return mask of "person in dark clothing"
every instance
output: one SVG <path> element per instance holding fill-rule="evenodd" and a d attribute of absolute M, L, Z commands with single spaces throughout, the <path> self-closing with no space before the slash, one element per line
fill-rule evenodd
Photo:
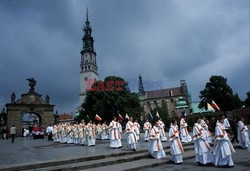
<path fill-rule="evenodd" d="M 236 119 L 236 118 L 233 118 L 233 121 L 232 119 L 230 124 L 232 129 L 232 132 L 234 136 L 231 141 L 233 143 L 234 143 L 235 139 L 238 144 L 239 142 L 237 138 L 237 129 L 238 125 L 237 127 L 238 123 Z"/>

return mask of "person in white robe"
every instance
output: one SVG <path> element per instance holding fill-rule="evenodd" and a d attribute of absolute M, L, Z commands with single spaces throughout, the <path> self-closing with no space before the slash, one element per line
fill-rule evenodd
<path fill-rule="evenodd" d="M 122 124 L 122 120 L 120 119 L 118 119 L 118 128 L 121 136 L 120 140 L 121 139 L 122 142 L 122 133 L 123 131 L 122 126 L 121 122 Z M 121 144 L 121 146 L 122 146 L 122 145 Z"/>
<path fill-rule="evenodd" d="M 200 126 L 201 118 L 199 117 L 195 120 L 197 121 L 195 124 L 193 128 L 193 138 L 195 150 L 195 160 L 198 164 L 203 166 L 204 165 L 209 165 L 213 163 L 213 156 L 211 151 L 212 149 L 208 142 L 206 140 L 206 136 L 204 133 L 204 131 L 201 125 Z"/>
<path fill-rule="evenodd" d="M 136 138 L 135 127 L 133 121 L 133 117 L 130 117 L 129 120 L 126 125 L 125 131 L 127 135 L 128 146 L 127 147 L 132 150 L 135 151 L 136 151 L 136 141 L 137 143 Z"/>
<path fill-rule="evenodd" d="M 78 125 L 80 124 L 76 123 L 77 124 L 73 125 L 73 142 L 74 144 L 78 144 L 79 142 L 79 132 Z"/>
<path fill-rule="evenodd" d="M 224 123 L 224 116 L 220 116 L 219 120 L 217 122 L 215 130 L 215 145 L 213 153 L 214 157 L 214 162 L 215 166 L 224 167 L 233 167 L 234 165 L 232 157 L 232 154 L 236 152 L 235 151 L 233 145 L 232 145 L 227 133 L 226 130 Z"/>
<path fill-rule="evenodd" d="M 161 140 L 162 142 L 166 142 L 167 140 L 166 134 L 165 131 L 165 125 L 163 121 L 162 122 L 162 118 L 160 118 L 159 121 L 159 127 Z"/>
<path fill-rule="evenodd" d="M 136 119 L 134 123 L 135 127 L 136 139 L 138 143 L 140 136 L 140 125 Z"/>
<path fill-rule="evenodd" d="M 206 135 L 204 137 L 206 141 L 206 142 L 211 143 L 212 143 L 212 140 L 211 135 L 212 135 L 210 131 L 209 130 L 207 123 L 207 120 L 204 116 L 203 119 L 201 119 L 200 125 L 202 126 L 204 135 Z"/>
<path fill-rule="evenodd" d="M 102 128 L 101 123 L 100 125 L 100 121 L 96 126 L 96 138 L 97 140 L 101 140 Z"/>
<path fill-rule="evenodd" d="M 81 145 L 85 145 L 86 143 L 86 132 L 85 127 L 86 127 L 84 122 L 80 123 L 78 128 L 79 132 L 79 144 Z"/>
<path fill-rule="evenodd" d="M 73 133 L 74 129 L 73 131 L 74 127 L 71 123 L 70 125 L 67 126 L 67 142 L 68 144 L 72 144 L 73 143 L 74 131 Z"/>
<path fill-rule="evenodd" d="M 188 129 L 187 131 L 187 126 L 188 126 L 184 118 L 182 117 L 180 121 L 180 137 L 182 142 L 187 143 L 192 141 L 192 139 L 190 135 L 189 134 Z"/>
<path fill-rule="evenodd" d="M 244 123 L 244 118 L 240 118 L 242 119 L 238 122 L 238 137 L 239 145 L 240 147 L 245 149 L 249 147 L 249 141 L 248 128 Z"/>
<path fill-rule="evenodd" d="M 150 129 L 150 137 L 149 135 L 150 141 L 150 145 L 148 150 L 151 156 L 158 159 L 165 158 L 166 156 L 165 151 L 164 151 L 160 137 L 159 125 L 158 121 L 157 121 L 152 129 Z"/>
<path fill-rule="evenodd" d="M 143 129 L 145 133 L 144 136 L 144 140 L 145 142 L 149 141 L 150 129 L 151 131 L 152 126 L 148 119 L 147 119 L 145 123 L 144 124 Z"/>
<path fill-rule="evenodd" d="M 181 164 L 183 161 L 182 152 L 183 154 L 184 150 L 180 140 L 179 133 L 177 122 L 174 118 L 171 123 L 171 125 L 169 131 L 169 141 L 171 149 L 171 161 L 175 163 L 176 164 Z"/>
<path fill-rule="evenodd" d="M 225 127 L 225 128 L 228 132 L 230 128 L 230 124 L 227 118 L 228 117 L 224 117 L 224 123 L 223 123 Z"/>
<path fill-rule="evenodd" d="M 108 127 L 106 123 L 106 121 L 104 121 L 104 123 L 102 125 L 102 138 L 100 139 L 104 140 L 107 140 L 108 138 Z"/>
<path fill-rule="evenodd" d="M 67 124 L 63 123 L 61 127 L 61 143 L 67 143 Z"/>
<path fill-rule="evenodd" d="M 95 140 L 96 136 L 95 131 L 96 127 L 95 129 L 95 124 L 92 123 L 92 121 L 91 119 L 87 125 L 86 129 L 87 143 L 89 147 L 91 146 L 95 146 L 95 142 L 96 138 Z"/>
<path fill-rule="evenodd" d="M 59 142 L 58 131 L 58 126 L 55 124 L 54 124 L 52 132 L 52 138 L 54 142 Z"/>
<path fill-rule="evenodd" d="M 114 115 L 112 122 L 111 120 L 109 127 L 110 137 L 110 147 L 113 148 L 118 148 L 122 147 L 121 140 L 121 136 L 119 128 L 119 122 L 118 124 L 117 119 Z"/>

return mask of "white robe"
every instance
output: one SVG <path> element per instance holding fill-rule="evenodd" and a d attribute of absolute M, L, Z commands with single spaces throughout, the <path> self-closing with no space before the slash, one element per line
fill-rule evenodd
<path fill-rule="evenodd" d="M 101 139 L 103 140 L 107 140 L 108 138 L 108 126 L 106 124 L 102 124 L 102 135 Z"/>
<path fill-rule="evenodd" d="M 249 144 L 249 138 L 247 125 L 246 127 L 242 121 L 239 121 L 238 124 L 238 137 L 239 145 L 243 148 L 248 148 Z"/>
<path fill-rule="evenodd" d="M 151 141 L 149 148 L 149 150 L 148 150 L 151 156 L 153 156 L 153 157 L 158 159 L 165 158 L 166 156 L 165 152 L 163 148 L 162 143 L 160 139 L 160 135 L 159 128 L 155 126 L 151 129 L 150 134 L 150 143 Z"/>
<path fill-rule="evenodd" d="M 227 165 L 230 166 L 234 166 L 234 164 L 232 158 L 232 153 L 236 153 L 235 152 L 233 145 L 232 145 L 230 140 L 227 134 L 226 129 L 224 125 L 218 122 L 217 121 L 217 125 L 215 129 L 215 145 L 213 153 L 215 161 L 215 166 L 223 166 Z"/>
<path fill-rule="evenodd" d="M 138 141 L 139 141 L 140 133 L 140 127 L 139 123 L 135 122 L 134 123 L 135 127 L 136 139 Z"/>
<path fill-rule="evenodd" d="M 144 126 L 143 128 L 145 132 L 144 136 L 144 140 L 147 141 L 149 140 L 150 131 L 152 127 L 151 123 L 147 122 L 146 123 L 145 121 Z"/>
<path fill-rule="evenodd" d="M 167 139 L 165 131 L 165 124 L 161 121 L 159 119 L 159 129 L 160 133 L 161 141 L 165 142 Z"/>
<path fill-rule="evenodd" d="M 128 147 L 128 148 L 132 149 L 136 149 L 136 136 L 134 123 L 130 121 L 128 121 L 127 125 L 126 123 L 126 127 L 125 131 L 127 135 Z"/>
<path fill-rule="evenodd" d="M 208 129 L 208 126 L 204 120 L 201 120 L 200 126 L 201 125 L 202 126 L 204 135 L 206 135 L 204 137 L 206 141 L 206 142 L 211 143 L 212 143 L 212 140 L 211 133 Z"/>
<path fill-rule="evenodd" d="M 169 141 L 171 149 L 171 156 L 172 158 L 170 159 L 176 163 L 182 163 L 183 161 L 182 152 L 183 154 L 184 150 L 180 140 L 179 135 L 178 127 L 177 125 L 175 126 L 171 124 L 171 126 L 169 130 Z"/>
<path fill-rule="evenodd" d="M 182 118 L 180 122 L 180 129 L 181 135 L 180 133 L 181 141 L 187 143 L 192 141 L 192 139 L 188 132 L 187 127 L 188 126 L 184 119 Z"/>
<path fill-rule="evenodd" d="M 74 144 L 78 144 L 79 142 L 79 133 L 78 124 L 75 124 L 73 128 L 73 142 Z"/>
<path fill-rule="evenodd" d="M 195 123 L 194 127 L 193 128 L 193 138 L 195 149 L 195 159 L 197 163 L 205 164 L 212 163 L 213 163 L 213 156 L 211 152 L 211 148 L 208 142 L 206 142 L 205 138 L 205 134 L 203 133 L 203 129 L 199 123 Z"/>
<path fill-rule="evenodd" d="M 230 128 L 230 124 L 227 118 L 226 119 L 225 117 L 224 122 L 225 129 L 229 129 Z"/>
<path fill-rule="evenodd" d="M 114 121 L 110 122 L 109 128 L 110 132 L 110 147 L 113 148 L 118 148 L 122 146 L 121 140 L 121 136 L 119 128 L 119 123 L 113 120 Z"/>
<path fill-rule="evenodd" d="M 88 146 L 95 146 L 95 137 L 96 139 L 95 130 L 95 125 L 93 124 L 88 123 L 87 126 L 86 130 L 87 142 Z"/>
<path fill-rule="evenodd" d="M 102 133 L 102 126 L 99 124 L 97 124 L 96 129 L 96 139 L 99 140 L 101 139 Z"/>
<path fill-rule="evenodd" d="M 86 143 L 86 137 L 85 124 L 80 124 L 79 127 L 79 144 L 81 145 L 85 145 Z"/>
<path fill-rule="evenodd" d="M 52 132 L 52 137 L 54 142 L 59 142 L 58 132 L 58 128 L 57 125 L 54 125 Z"/>

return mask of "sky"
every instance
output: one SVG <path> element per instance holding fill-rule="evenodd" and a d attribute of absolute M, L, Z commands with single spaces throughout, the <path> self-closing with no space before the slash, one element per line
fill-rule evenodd
<path fill-rule="evenodd" d="M 86 19 L 86 8 L 89 8 L 89 20 L 92 27 L 99 73 L 98 79 L 102 80 L 107 76 L 120 76 L 129 82 L 131 91 L 138 91 L 137 82 L 140 73 L 143 80 L 149 82 L 162 82 L 162 88 L 180 87 L 180 80 L 186 80 L 193 101 L 199 101 L 199 94 L 212 75 L 221 75 L 227 78 L 229 86 L 233 89 L 234 93 L 238 93 L 243 101 L 246 97 L 246 92 L 250 90 L 250 25 L 250 9 L 249 0 L 206 0 L 97 0 L 0 0 L 0 108 L 10 101 L 10 96 L 14 91 L 18 100 L 22 93 L 26 93 L 29 89 L 26 78 L 35 77 L 37 82 L 36 91 L 44 97 L 48 94 L 51 102 L 59 113 L 74 113 L 79 105 L 80 79 L 80 52 L 82 48 L 83 27 Z M 144 86 L 147 90 L 156 88 Z"/>

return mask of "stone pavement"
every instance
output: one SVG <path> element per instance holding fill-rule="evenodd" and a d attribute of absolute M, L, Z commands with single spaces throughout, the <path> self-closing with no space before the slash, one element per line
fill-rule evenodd
<path fill-rule="evenodd" d="M 11 143 L 10 139 L 6 140 L 0 139 L 0 167 L 15 164 L 20 164 L 36 162 L 55 160 L 74 159 L 72 158 L 86 157 L 98 155 L 105 155 L 113 153 L 118 153 L 127 151 L 131 151 L 126 147 L 127 145 L 125 136 L 123 133 L 123 138 L 122 142 L 124 147 L 120 149 L 115 149 L 109 148 L 109 140 L 96 140 L 96 146 L 92 147 L 83 146 L 71 144 L 63 144 L 51 142 L 46 139 L 42 139 L 22 138 L 16 138 L 15 143 Z M 137 149 L 140 150 L 148 149 L 149 142 L 140 141 L 137 145 Z M 168 143 L 163 143 L 164 147 L 168 146 Z M 143 138 L 144 134 L 142 134 L 141 139 Z"/>

